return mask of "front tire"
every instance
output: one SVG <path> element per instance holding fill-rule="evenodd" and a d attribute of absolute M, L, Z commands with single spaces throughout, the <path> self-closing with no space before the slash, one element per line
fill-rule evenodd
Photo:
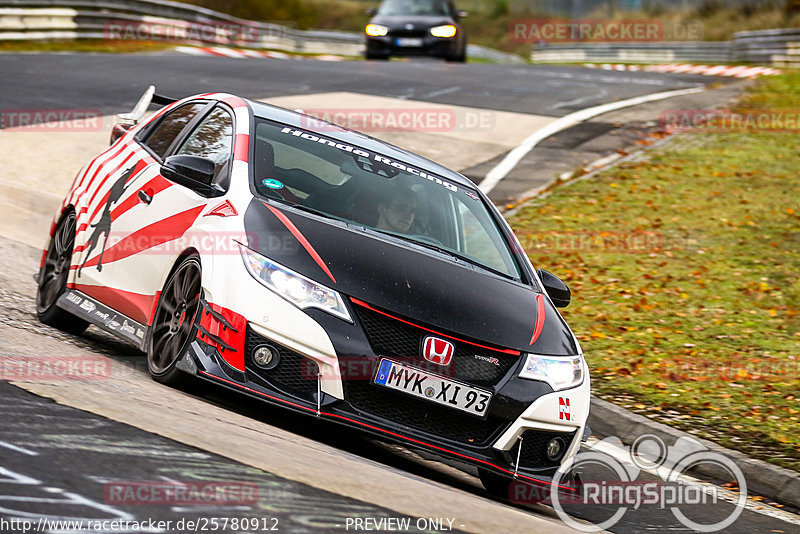
<path fill-rule="evenodd" d="M 176 364 L 183 356 L 194 335 L 196 319 L 198 315 L 201 293 L 201 268 L 198 256 L 191 256 L 182 260 L 169 277 L 160 296 L 153 321 L 152 331 L 147 347 L 148 368 L 152 378 L 158 382 L 173 386 L 186 385 L 190 380 L 190 375 L 179 370 Z"/>
<path fill-rule="evenodd" d="M 45 324 L 71 334 L 80 334 L 88 327 L 89 323 L 58 307 L 57 302 L 66 289 L 67 279 L 69 275 L 75 239 L 76 227 L 76 214 L 70 209 L 62 218 L 57 226 L 45 257 L 45 261 L 39 272 L 36 300 L 36 308 L 37 318 Z"/>
<path fill-rule="evenodd" d="M 447 57 L 446 60 L 448 62 L 453 62 L 464 63 L 467 61 L 466 48 L 465 48 L 460 52 L 455 55 Z"/>

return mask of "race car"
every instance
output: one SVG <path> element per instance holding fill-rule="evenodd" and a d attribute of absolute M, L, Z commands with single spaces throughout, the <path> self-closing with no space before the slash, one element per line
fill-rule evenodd
<path fill-rule="evenodd" d="M 52 221 L 38 276 L 36 312 L 41 322 L 78 335 L 91 323 L 146 351 L 150 376 L 167 385 L 201 379 L 250 395 L 276 406 L 357 429 L 380 438 L 477 466 L 486 489 L 502 495 L 514 479 L 534 483 L 549 480 L 586 437 L 591 385 L 581 346 L 557 310 L 570 302 L 570 290 L 553 273 L 534 269 L 508 224 L 487 197 L 467 177 L 386 142 L 292 111 L 222 93 L 203 94 L 177 100 L 155 95 L 152 85 L 130 114 L 122 114 L 111 135 L 111 146 L 81 169 Z M 150 105 L 163 106 L 143 120 Z"/>

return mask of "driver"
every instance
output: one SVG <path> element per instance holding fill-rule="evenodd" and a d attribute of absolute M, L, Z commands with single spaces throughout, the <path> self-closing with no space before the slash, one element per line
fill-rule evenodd
<path fill-rule="evenodd" d="M 377 228 L 397 233 L 409 233 L 415 218 L 417 207 L 417 199 L 415 193 L 409 188 L 400 186 L 394 189 L 394 193 L 388 198 L 383 199 L 377 206 L 378 216 Z"/>

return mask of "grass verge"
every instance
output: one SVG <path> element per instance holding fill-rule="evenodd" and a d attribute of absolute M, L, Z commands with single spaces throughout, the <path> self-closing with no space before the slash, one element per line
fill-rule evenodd
<path fill-rule="evenodd" d="M 0 52 L 85 52 L 108 53 L 128 53 L 155 52 L 176 47 L 178 43 L 172 42 L 165 42 L 132 40 L 78 39 L 80 40 L 48 41 L 0 41 Z"/>
<path fill-rule="evenodd" d="M 800 309 L 800 139 L 795 132 L 738 132 L 734 133 L 694 133 L 678 136 L 662 147 L 588 179 L 567 184 L 521 208 L 510 221 L 535 266 L 549 269 L 564 279 L 573 291 L 573 301 L 563 314 L 581 340 L 592 371 L 594 393 L 631 410 L 784 467 L 800 471 L 800 408 L 799 395 Z M 744 108 L 800 111 L 800 74 L 762 78 L 741 103 Z"/>

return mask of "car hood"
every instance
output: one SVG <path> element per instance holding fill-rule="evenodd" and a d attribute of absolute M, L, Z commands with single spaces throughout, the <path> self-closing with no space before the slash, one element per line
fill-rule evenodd
<path fill-rule="evenodd" d="M 439 15 L 423 16 L 389 16 L 377 15 L 370 22 L 373 24 L 379 24 L 387 27 L 391 30 L 404 29 L 407 24 L 413 25 L 415 29 L 428 29 L 436 26 L 450 24 L 455 24 L 452 19 L 446 16 Z"/>
<path fill-rule="evenodd" d="M 571 332 L 549 299 L 545 298 L 545 314 L 544 327 L 534 345 L 530 344 L 536 321 L 536 292 L 530 287 L 508 280 L 442 254 L 371 233 L 281 206 L 253 200 L 246 211 L 244 221 L 249 247 L 264 256 L 343 294 L 390 313 L 439 330 L 502 347 L 549 355 L 573 355 L 578 352 Z"/>

